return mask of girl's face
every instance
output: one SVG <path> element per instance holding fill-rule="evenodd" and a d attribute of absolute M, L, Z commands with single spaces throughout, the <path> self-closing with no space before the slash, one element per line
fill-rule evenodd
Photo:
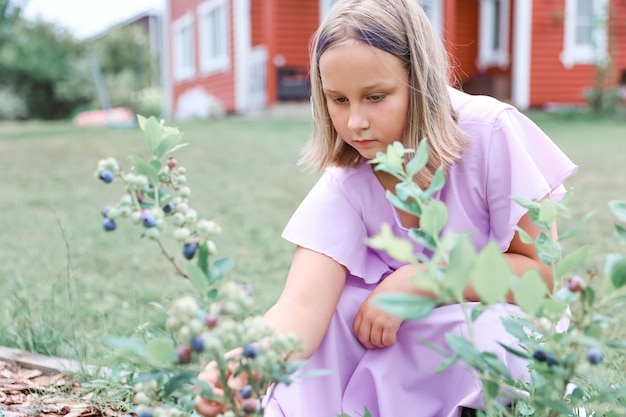
<path fill-rule="evenodd" d="M 329 113 L 334 127 L 343 141 L 354 148 L 366 159 L 373 159 L 378 152 L 386 152 L 388 145 L 396 141 L 402 142 L 409 104 L 408 72 L 401 60 L 393 55 L 372 46 L 355 41 L 331 47 L 322 54 L 319 61 L 320 75 Z"/>

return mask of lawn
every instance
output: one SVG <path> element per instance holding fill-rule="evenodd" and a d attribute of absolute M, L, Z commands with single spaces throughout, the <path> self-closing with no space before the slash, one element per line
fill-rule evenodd
<path fill-rule="evenodd" d="M 0 248 L 1 315 L 0 344 L 95 363 L 107 363 L 108 348 L 102 343 L 105 334 L 126 335 L 147 329 L 146 323 L 163 320 L 162 313 L 153 303 L 167 305 L 180 294 L 191 292 L 189 283 L 175 274 L 154 243 L 141 238 L 141 228 L 122 221 L 115 232 L 102 231 L 100 209 L 122 197 L 123 189 L 117 181 L 107 185 L 93 176 L 98 159 L 113 156 L 128 168 L 127 155 L 132 152 L 145 154 L 143 137 L 139 129 L 78 129 L 67 123 L 29 123 L 24 124 L 0 124 L 0 160 L 4 181 L 0 198 L 2 241 Z M 287 273 L 293 248 L 280 238 L 281 229 L 319 174 L 302 172 L 296 165 L 297 155 L 311 129 L 311 121 L 292 119 L 248 119 L 231 117 L 220 120 L 186 122 L 178 124 L 189 146 L 176 152 L 179 163 L 187 168 L 188 184 L 192 191 L 191 204 L 201 216 L 221 223 L 224 232 L 216 240 L 220 256 L 234 256 L 236 266 L 229 276 L 234 280 L 252 284 L 261 311 L 275 300 Z M 532 117 L 581 168 L 567 184 L 575 191 L 571 220 L 563 222 L 564 228 L 589 211 L 597 212 L 581 234 L 566 243 L 566 250 L 585 244 L 590 246 L 591 256 L 584 269 L 597 270 L 606 252 L 625 251 L 615 243 L 607 201 L 611 199 L 626 199 L 626 178 L 623 159 L 626 154 L 626 120 L 531 113 Z M 170 249 L 176 253 L 181 249 L 173 244 Z"/>

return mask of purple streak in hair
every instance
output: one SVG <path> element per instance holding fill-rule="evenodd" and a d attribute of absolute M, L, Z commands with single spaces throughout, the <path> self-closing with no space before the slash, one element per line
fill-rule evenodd
<path fill-rule="evenodd" d="M 363 25 L 360 27 L 352 27 L 350 32 L 353 33 L 352 38 L 359 41 L 396 56 L 406 63 L 410 63 L 410 54 L 409 49 L 406 44 L 397 39 L 388 32 L 384 27 L 375 25 Z M 321 33 L 318 40 L 316 59 L 319 63 L 320 56 L 338 40 L 334 39 L 328 31 Z"/>

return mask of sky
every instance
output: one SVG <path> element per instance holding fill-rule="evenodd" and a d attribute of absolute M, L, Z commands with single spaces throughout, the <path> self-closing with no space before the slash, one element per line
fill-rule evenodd
<path fill-rule="evenodd" d="M 57 24 L 67 29 L 78 39 L 84 39 L 100 33 L 115 24 L 126 20 L 146 11 L 154 9 L 161 11 L 164 5 L 164 0 L 21 0 L 23 7 L 23 17 L 30 20 L 39 19 Z"/>

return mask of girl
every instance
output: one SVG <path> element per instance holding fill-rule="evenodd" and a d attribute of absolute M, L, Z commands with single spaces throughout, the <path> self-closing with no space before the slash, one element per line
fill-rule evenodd
<path fill-rule="evenodd" d="M 446 349 L 445 333 L 467 336 L 465 321 L 459 305 L 440 306 L 423 320 L 405 322 L 371 305 L 372 298 L 386 292 L 420 293 L 411 280 L 419 276 L 419 271 L 367 246 L 364 240 L 377 234 L 384 223 L 390 224 L 395 236 L 407 238 L 408 228 L 419 227 L 419 218 L 394 208 L 386 198 L 385 190 L 395 191 L 396 179 L 366 163 L 396 140 L 415 150 L 421 137 L 428 138 L 430 159 L 426 169 L 414 178 L 425 189 L 438 166 L 445 167 L 447 183 L 436 196 L 449 207 L 449 221 L 444 231 L 469 232 L 477 251 L 491 241 L 496 242 L 517 275 L 530 268 L 538 269 L 550 289 L 552 284 L 549 268 L 541 263 L 532 245 L 523 244 L 515 230 L 516 225 L 535 238 L 540 232 L 523 209 L 510 199 L 511 194 L 530 199 L 559 198 L 564 192 L 563 181 L 577 168 L 534 123 L 511 106 L 488 97 L 467 95 L 450 87 L 446 52 L 416 0 L 339 0 L 313 38 L 310 65 L 314 130 L 301 161 L 307 166 L 325 170 L 323 175 L 298 208 L 282 234 L 297 247 L 281 298 L 264 316 L 277 332 L 295 333 L 305 342 L 302 357 L 309 359 L 305 370 L 330 369 L 329 375 L 301 379 L 289 386 L 278 385 L 267 405 L 266 417 L 333 417 L 339 414 L 361 415 L 366 407 L 373 417 L 457 417 L 463 408 L 481 409 L 481 383 L 462 365 L 454 365 L 439 374 L 435 370 L 443 358 L 420 340 L 424 340 Z M 509 367 L 514 378 L 527 374 L 527 363 L 503 350 L 497 342 L 513 343 L 512 337 L 500 325 L 501 312 L 492 311 L 482 314 L 475 324 L 480 349 L 495 352 Z M 206 415 L 216 415 L 221 406 L 200 399 L 196 409 Z M 470 284 L 464 294 L 468 301 L 480 301 Z M 208 370 L 204 377 L 209 381 L 213 372 Z M 415 252 L 424 249 L 415 243 Z"/>

